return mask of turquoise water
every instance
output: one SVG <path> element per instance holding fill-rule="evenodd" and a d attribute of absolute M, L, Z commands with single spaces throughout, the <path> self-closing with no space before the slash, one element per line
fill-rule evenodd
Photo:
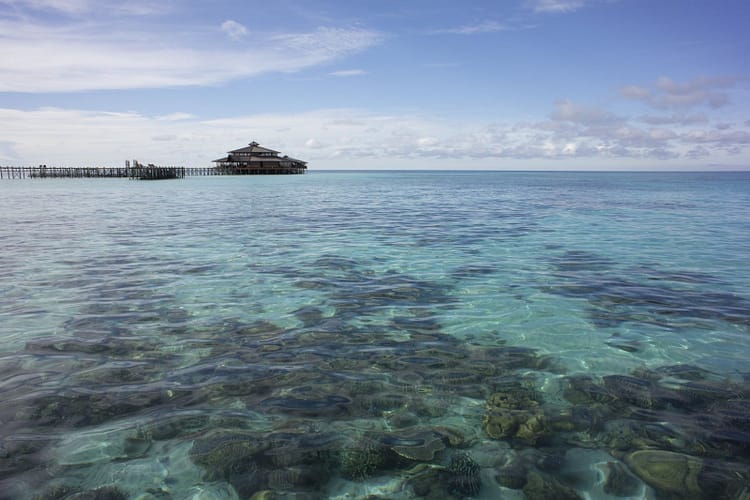
<path fill-rule="evenodd" d="M 115 179 L 0 181 L 0 498 L 58 498 L 109 487 L 112 498 L 466 498 L 562 498 L 566 494 L 589 498 L 746 498 L 750 473 L 750 173 L 312 172 L 306 176 L 198 177 L 156 183 Z"/>

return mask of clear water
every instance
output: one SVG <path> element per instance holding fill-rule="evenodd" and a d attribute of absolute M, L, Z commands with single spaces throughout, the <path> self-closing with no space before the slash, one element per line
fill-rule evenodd
<path fill-rule="evenodd" d="M 750 173 L 312 172 L 304 176 L 242 177 L 194 177 L 179 181 L 141 182 L 122 180 L 17 180 L 0 182 L 0 498 L 54 498 L 113 485 L 128 498 L 245 498 L 268 490 L 280 498 L 524 498 L 538 479 L 588 498 L 685 496 L 738 499 L 747 489 L 750 454 Z M 650 476 L 643 450 L 659 463 L 695 464 L 696 478 L 666 486 Z M 525 491 L 508 485 L 516 475 L 527 483 Z M 617 486 L 615 471 L 624 471 L 625 486 Z"/>

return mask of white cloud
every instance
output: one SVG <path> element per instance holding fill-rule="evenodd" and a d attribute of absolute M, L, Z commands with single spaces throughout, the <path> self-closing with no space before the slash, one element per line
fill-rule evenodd
<path fill-rule="evenodd" d="M 107 6 L 116 14 L 122 14 L 136 16 L 164 15 L 171 11 L 171 2 L 167 1 L 153 1 L 145 0 L 140 2 L 134 1 L 123 2 L 119 0 L 113 2 L 114 8 Z M 96 2 L 99 8 L 107 4 L 104 2 Z"/>
<path fill-rule="evenodd" d="M 160 135 L 154 136 L 152 138 L 153 141 L 159 141 L 168 142 L 177 140 L 179 138 L 175 135 L 171 134 L 164 134 Z"/>
<path fill-rule="evenodd" d="M 582 7 L 586 4 L 586 0 L 526 0 L 527 7 L 538 13 L 563 13 L 576 10 Z"/>
<path fill-rule="evenodd" d="M 441 29 L 430 32 L 432 34 L 446 34 L 469 35 L 500 32 L 513 29 L 511 26 L 505 23 L 490 20 L 474 24 L 463 25 L 458 27 Z"/>
<path fill-rule="evenodd" d="M 646 88 L 634 85 L 629 85 L 621 88 L 621 95 L 626 98 L 630 99 L 639 100 L 646 100 L 650 98 L 652 94 L 650 90 Z"/>
<path fill-rule="evenodd" d="M 625 98 L 642 102 L 656 109 L 684 110 L 697 107 L 721 108 L 729 103 L 729 97 L 727 90 L 732 88 L 738 82 L 736 77 L 703 77 L 684 82 L 677 82 L 667 76 L 661 76 L 650 88 L 634 85 L 630 85 L 621 89 L 621 95 Z"/>
<path fill-rule="evenodd" d="M 710 157 L 710 151 L 706 148 L 702 146 L 697 146 L 691 149 L 686 153 L 686 157 L 693 159 L 701 159 Z"/>
<path fill-rule="evenodd" d="M 15 143 L 11 141 L 0 140 L 0 160 L 4 159 L 16 159 L 21 158 L 15 148 Z"/>
<path fill-rule="evenodd" d="M 195 117 L 191 113 L 177 112 L 166 115 L 156 117 L 156 119 L 166 121 L 170 121 L 187 120 Z"/>
<path fill-rule="evenodd" d="M 319 141 L 313 138 L 311 138 L 306 141 L 305 142 L 305 147 L 311 149 L 320 149 L 326 146 Z"/>
<path fill-rule="evenodd" d="M 348 70 L 340 70 L 329 73 L 329 75 L 339 77 L 346 77 L 361 76 L 367 73 L 362 69 L 350 69 Z"/>
<path fill-rule="evenodd" d="M 92 5 L 92 0 L 0 0 L 0 5 L 4 5 L 18 9 L 24 9 L 40 11 L 47 10 L 54 10 L 66 13 L 73 14 L 81 13 L 90 10 Z"/>
<path fill-rule="evenodd" d="M 272 41 L 279 43 L 288 50 L 309 55 L 322 61 L 327 61 L 345 55 L 365 49 L 381 42 L 384 37 L 382 33 L 364 29 L 350 29 L 321 27 L 314 31 L 303 33 L 282 34 L 271 37 Z"/>
<path fill-rule="evenodd" d="M 4 14 L 8 16 L 15 15 L 22 18 L 28 14 L 45 13 L 53 11 L 66 15 L 76 17 L 90 14 L 94 12 L 110 16 L 126 15 L 133 16 L 144 16 L 169 12 L 169 2 L 149 0 L 130 0 L 126 2 L 119 0 L 0 0 L 0 6 L 6 5 L 9 9 Z"/>
<path fill-rule="evenodd" d="M 641 117 L 641 121 L 653 125 L 692 125 L 706 123 L 709 121 L 708 116 L 704 113 L 697 113 L 688 115 L 682 114 L 660 115 L 649 115 Z"/>
<path fill-rule="evenodd" d="M 708 130 L 702 129 L 700 130 L 692 130 L 684 134 L 683 138 L 686 142 L 693 143 L 708 144 L 712 143 L 727 146 L 747 145 L 750 144 L 750 132 L 746 131 L 740 131 Z"/>
<path fill-rule="evenodd" d="M 354 29 L 320 28 L 312 32 L 278 35 L 265 39 L 260 35 L 249 48 L 202 48 L 185 40 L 164 38 L 156 45 L 149 34 L 137 31 L 109 33 L 91 31 L 82 26 L 51 28 L 34 24 L 0 21 L 0 92 L 61 92 L 102 89 L 152 88 L 199 85 L 209 85 L 271 72 L 292 72 L 329 62 L 366 49 L 380 42 L 383 35 L 370 30 Z"/>
<path fill-rule="evenodd" d="M 591 125 L 616 122 L 621 120 L 612 113 L 600 108 L 581 105 L 568 100 L 563 100 L 556 103 L 557 109 L 551 114 L 552 120 L 567 121 L 587 125 Z"/>
<path fill-rule="evenodd" d="M 231 39 L 235 40 L 239 40 L 248 35 L 248 31 L 246 27 L 239 23 L 233 20 L 228 20 L 223 22 L 221 26 L 221 30 L 228 35 Z"/>
<path fill-rule="evenodd" d="M 549 14 L 561 14 L 575 11 L 594 3 L 607 2 L 614 2 L 619 0 L 525 0 L 521 5 L 524 12 L 519 15 L 511 15 L 504 19 L 486 19 L 455 26 L 427 31 L 428 34 L 437 35 L 474 35 L 531 29 L 538 26 L 537 16 Z M 533 14 L 529 16 L 529 11 Z"/>

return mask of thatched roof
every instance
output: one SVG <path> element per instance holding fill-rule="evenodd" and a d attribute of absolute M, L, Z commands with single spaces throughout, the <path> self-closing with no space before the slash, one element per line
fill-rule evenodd
<path fill-rule="evenodd" d="M 241 148 L 236 150 L 229 151 L 229 153 L 252 153 L 250 154 L 257 153 L 272 153 L 277 154 L 280 152 L 271 149 L 260 146 L 257 142 L 253 141 L 246 147 Z"/>

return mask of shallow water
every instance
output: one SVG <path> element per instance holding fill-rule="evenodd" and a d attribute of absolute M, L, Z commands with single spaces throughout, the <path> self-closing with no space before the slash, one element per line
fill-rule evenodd
<path fill-rule="evenodd" d="M 62 498 L 75 492 L 117 486 L 122 498 L 246 498 L 267 489 L 280 498 L 463 498 L 537 498 L 578 494 L 588 498 L 739 498 L 748 491 L 750 447 L 750 173 L 719 174 L 454 172 L 313 172 L 304 176 L 254 177 L 200 177 L 154 183 L 117 180 L 0 181 L 0 298 L 0 498 Z"/>

